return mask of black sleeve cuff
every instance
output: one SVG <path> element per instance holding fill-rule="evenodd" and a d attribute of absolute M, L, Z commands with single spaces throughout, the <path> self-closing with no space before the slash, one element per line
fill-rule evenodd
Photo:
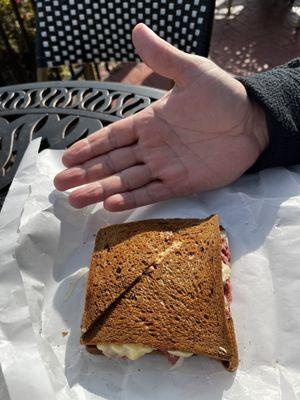
<path fill-rule="evenodd" d="M 300 163 L 300 57 L 283 66 L 275 68 L 269 71 L 249 77 L 240 77 L 236 78 L 245 86 L 250 99 L 260 104 L 265 111 L 269 136 L 269 144 L 267 148 L 261 155 L 255 163 L 246 173 L 256 172 L 262 169 L 279 166 L 288 166 Z"/>

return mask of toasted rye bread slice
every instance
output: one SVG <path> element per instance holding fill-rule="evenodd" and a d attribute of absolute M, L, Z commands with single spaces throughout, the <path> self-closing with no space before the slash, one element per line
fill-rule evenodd
<path fill-rule="evenodd" d="M 227 369 L 233 371 L 237 365 L 237 350 L 232 320 L 226 318 L 221 263 L 221 244 L 218 217 L 213 216 L 205 220 L 189 220 L 179 219 L 142 221 L 103 228 L 98 233 L 90 269 L 82 327 L 81 343 L 89 346 L 104 343 L 124 343 L 141 344 L 162 351 L 174 350 L 191 352 L 195 354 L 204 354 L 224 362 Z"/>

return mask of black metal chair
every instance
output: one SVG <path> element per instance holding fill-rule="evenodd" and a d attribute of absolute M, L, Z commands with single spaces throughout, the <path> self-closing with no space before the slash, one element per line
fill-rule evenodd
<path fill-rule="evenodd" d="M 215 0 L 176 0 L 172 1 L 164 0 L 46 0 L 37 0 L 37 60 L 38 68 L 48 68 L 63 65 L 117 61 L 127 62 L 138 61 L 131 39 L 131 33 L 134 26 L 139 22 L 143 22 L 163 38 L 177 47 L 187 52 L 204 56 L 208 55 L 214 15 Z"/>

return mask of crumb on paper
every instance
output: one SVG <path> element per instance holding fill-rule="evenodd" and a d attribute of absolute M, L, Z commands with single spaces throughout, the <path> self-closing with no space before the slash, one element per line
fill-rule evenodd
<path fill-rule="evenodd" d="M 63 337 L 67 336 L 69 332 L 67 331 L 62 331 L 61 334 Z"/>

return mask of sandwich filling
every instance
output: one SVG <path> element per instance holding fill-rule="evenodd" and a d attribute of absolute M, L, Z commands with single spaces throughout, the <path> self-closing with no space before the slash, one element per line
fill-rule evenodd
<path fill-rule="evenodd" d="M 105 343 L 97 345 L 97 349 L 101 351 L 106 356 L 110 358 L 125 358 L 131 360 L 136 360 L 143 356 L 156 350 L 156 349 L 150 347 L 137 344 L 126 344 Z M 222 276 L 224 291 L 224 297 L 226 317 L 230 319 L 230 304 L 232 301 L 232 297 L 230 281 L 231 266 L 230 268 L 231 257 L 228 240 L 225 230 L 221 229 L 221 249 L 222 271 Z M 191 357 L 193 353 L 182 351 L 170 351 L 163 352 L 168 360 L 173 364 L 177 364 L 177 362 L 185 358 Z M 177 242 L 175 245 L 171 246 L 172 250 L 177 248 Z"/>
<path fill-rule="evenodd" d="M 221 229 L 221 248 L 222 270 L 222 275 L 224 291 L 225 310 L 227 318 L 231 318 L 230 311 L 230 305 L 232 301 L 232 294 L 230 280 L 231 266 L 230 268 L 231 258 L 231 254 L 230 252 L 228 239 L 225 230 Z"/>

